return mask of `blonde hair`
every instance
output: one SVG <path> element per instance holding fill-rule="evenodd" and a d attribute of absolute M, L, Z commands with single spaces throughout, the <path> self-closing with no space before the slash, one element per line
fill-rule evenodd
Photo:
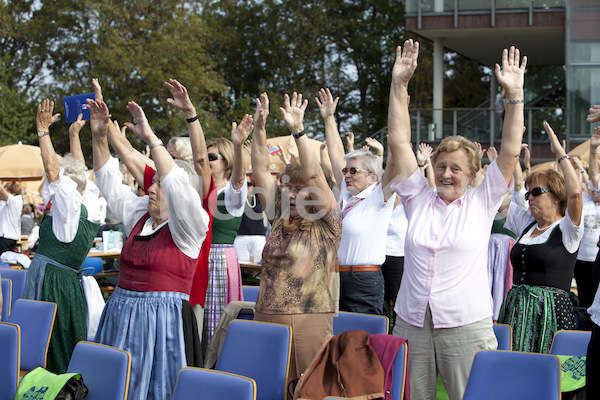
<path fill-rule="evenodd" d="M 172 145 L 175 151 L 176 155 L 176 159 L 180 159 L 190 163 L 193 161 L 193 156 L 191 146 L 190 137 L 173 137 L 169 139 L 167 147 Z"/>
<path fill-rule="evenodd" d="M 231 177 L 232 173 L 233 160 L 234 148 L 233 143 L 229 140 L 225 138 L 215 138 L 207 141 L 206 145 L 207 149 L 212 146 L 216 147 L 217 151 L 223 158 L 226 163 L 225 176 L 228 181 Z"/>
<path fill-rule="evenodd" d="M 443 139 L 438 146 L 431 157 L 433 166 L 435 166 L 438 157 L 441 152 L 452 153 L 458 150 L 464 150 L 467 157 L 467 163 L 472 173 L 479 171 L 479 165 L 480 161 L 477 147 L 473 142 L 462 136 L 458 135 L 456 136 L 450 136 Z"/>

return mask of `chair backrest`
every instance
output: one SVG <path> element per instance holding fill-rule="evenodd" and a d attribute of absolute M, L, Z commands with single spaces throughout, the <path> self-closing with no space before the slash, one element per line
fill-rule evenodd
<path fill-rule="evenodd" d="M 407 372 L 408 362 L 408 345 L 405 341 L 398 351 L 394 360 L 393 367 L 393 371 L 392 400 L 401 400 L 404 398 L 404 394 L 406 383 Z"/>
<path fill-rule="evenodd" d="M 29 371 L 37 367 L 45 367 L 48 349 L 51 335 L 54 324 L 56 312 L 56 303 L 32 300 L 18 299 L 15 303 L 7 322 L 13 323 L 19 325 L 21 330 L 21 370 Z"/>
<path fill-rule="evenodd" d="M 18 325 L 0 322 L 0 399 L 13 399 L 16 393 L 17 386 L 19 381 L 20 363 L 20 329 Z"/>
<path fill-rule="evenodd" d="M 389 327 L 389 319 L 385 316 L 348 312 L 339 312 L 337 316 L 333 318 L 333 334 L 337 335 L 342 332 L 350 330 L 357 330 L 361 329 L 371 334 L 387 334 Z"/>
<path fill-rule="evenodd" d="M 555 355 L 494 350 L 481 350 L 476 353 L 468 380 L 463 400 L 484 399 L 489 400 L 519 399 L 538 400 L 557 400 L 561 398 L 560 377 L 561 369 L 560 360 Z"/>
<path fill-rule="evenodd" d="M 254 286 L 244 285 L 242 286 L 243 294 L 243 300 L 246 301 L 256 302 L 258 297 L 259 290 L 259 286 Z"/>
<path fill-rule="evenodd" d="M 512 351 L 512 329 L 511 325 L 494 323 L 493 328 L 495 334 L 498 342 L 498 350 L 503 350 Z"/>
<path fill-rule="evenodd" d="M 10 315 L 11 310 L 12 286 L 12 282 L 10 279 L 6 279 L 2 278 L 1 281 L 1 287 L 3 299 L 2 306 L 2 312 L 1 321 L 7 321 Z"/>
<path fill-rule="evenodd" d="M 587 356 L 587 350 L 591 337 L 591 331 L 564 330 L 560 330 L 555 333 L 549 354 L 583 357 Z"/>
<path fill-rule="evenodd" d="M 103 262 L 102 258 L 98 257 L 86 257 L 86 258 L 83 263 L 81 269 L 84 274 L 89 275 L 94 275 L 100 273 L 103 267 Z"/>
<path fill-rule="evenodd" d="M 291 328 L 286 325 L 243 320 L 233 320 L 229 326 L 216 367 L 217 370 L 237 374 L 254 379 L 257 386 L 257 400 L 280 400 L 285 397 L 287 380 L 287 373 L 289 364 L 291 348 Z"/>
<path fill-rule="evenodd" d="M 15 301 L 22 298 L 25 285 L 27 271 L 23 269 L 0 268 L 0 274 L 3 278 L 12 279 L 12 301 L 11 303 L 13 306 Z"/>
<path fill-rule="evenodd" d="M 109 399 L 114 400 L 127 398 L 131 366 L 131 357 L 129 352 L 113 347 L 101 344 L 81 341 L 76 346 L 72 354 L 67 370 L 68 373 L 81 373 L 84 383 L 88 389 L 88 394 L 86 398 L 89 400 L 96 400 Z"/>
<path fill-rule="evenodd" d="M 201 368 L 189 367 L 181 369 L 178 376 L 174 394 L 172 400 L 184 400 L 193 399 L 202 400 L 225 399 L 248 400 L 255 400 L 257 391 L 256 384 L 254 380 L 250 378 L 225 372 Z"/>

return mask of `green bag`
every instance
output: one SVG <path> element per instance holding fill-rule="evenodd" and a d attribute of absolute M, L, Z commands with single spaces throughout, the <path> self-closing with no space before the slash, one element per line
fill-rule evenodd
<path fill-rule="evenodd" d="M 84 384 L 81 375 L 77 373 L 71 373 L 56 375 L 40 367 L 38 367 L 25 375 L 18 386 L 14 400 L 83 400 L 87 396 L 88 390 Z"/>

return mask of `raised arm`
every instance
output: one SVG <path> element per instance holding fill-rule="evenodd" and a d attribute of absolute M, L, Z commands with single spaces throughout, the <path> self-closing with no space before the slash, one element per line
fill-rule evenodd
<path fill-rule="evenodd" d="M 56 182 L 59 178 L 59 174 L 60 170 L 58 158 L 56 154 L 50 138 L 49 129 L 50 125 L 55 122 L 60 115 L 59 113 L 53 115 L 54 102 L 48 99 L 44 99 L 40 105 L 39 103 L 37 109 L 36 124 L 39 138 L 39 142 L 46 178 L 49 183 Z"/>
<path fill-rule="evenodd" d="M 90 126 L 92 133 L 92 141 L 93 165 L 94 171 L 99 171 L 106 163 L 110 158 L 110 151 L 108 145 L 108 138 L 107 138 L 109 127 L 112 123 L 110 120 L 110 114 L 107 105 L 101 100 L 92 100 L 88 99 L 87 101 L 91 116 L 90 121 Z"/>
<path fill-rule="evenodd" d="M 524 118 L 524 77 L 527 60 L 527 56 L 520 57 L 520 51 L 513 46 L 508 50 L 504 48 L 502 56 L 502 67 L 496 63 L 495 70 L 496 78 L 504 89 L 506 94 L 506 100 L 505 115 L 503 125 L 500 151 L 496 161 L 500 170 L 503 175 L 506 182 L 510 182 L 520 155 L 523 134 Z"/>
<path fill-rule="evenodd" d="M 366 138 L 365 139 L 366 143 L 369 148 L 370 149 L 375 150 L 375 153 L 381 160 L 383 163 L 384 153 L 384 147 L 377 139 L 369 137 L 368 137 Z"/>
<path fill-rule="evenodd" d="M 518 192 L 518 191 L 522 190 L 524 183 L 524 179 L 522 170 L 521 166 L 519 162 L 517 162 L 515 166 L 515 169 L 513 174 L 514 178 L 514 190 Z M 526 150 L 528 149 L 528 145 L 526 144 L 522 144 L 521 147 L 522 149 Z M 489 155 L 489 150 L 488 153 Z M 497 157 L 497 152 L 496 155 Z"/>
<path fill-rule="evenodd" d="M 426 177 L 428 185 L 431 187 L 435 187 L 435 182 L 433 168 L 431 162 L 431 156 L 433 153 L 433 148 L 428 144 L 424 143 L 420 143 L 419 148 L 416 153 L 416 157 L 418 165 L 423 175 Z"/>
<path fill-rule="evenodd" d="M 550 140 L 551 150 L 553 154 L 557 157 L 557 163 L 563 174 L 565 182 L 565 186 L 567 194 L 567 208 L 570 218 L 574 225 L 579 226 L 581 219 L 583 202 L 582 199 L 582 191 L 580 183 L 572 164 L 569 160 L 565 150 L 559 141 L 553 130 L 547 122 L 544 122 L 544 127 Z"/>
<path fill-rule="evenodd" d="M 315 210 L 318 212 L 322 210 L 328 211 L 335 202 L 333 194 L 327 182 L 316 153 L 310 144 L 309 139 L 306 137 L 303 122 L 304 115 L 308 104 L 308 100 L 302 99 L 302 95 L 294 92 L 291 98 L 286 93 L 284 97 L 284 107 L 280 109 L 284 122 L 294 137 L 298 150 L 300 163 L 302 171 L 306 184 L 310 191 L 310 196 L 313 201 Z"/>
<path fill-rule="evenodd" d="M 396 50 L 396 57 L 392 73 L 392 80 L 389 99 L 388 122 L 388 144 L 394 161 L 396 174 L 396 179 L 403 181 L 410 177 L 418 167 L 417 161 L 411 145 L 411 131 L 408 107 L 409 103 L 408 88 L 409 81 L 417 67 L 417 62 L 419 50 L 419 43 L 410 39 L 405 41 L 404 47 L 398 46 Z"/>
<path fill-rule="evenodd" d="M 243 118 L 239 125 L 235 122 L 232 122 L 231 138 L 233 145 L 234 151 L 231 180 L 232 189 L 239 190 L 243 185 L 246 178 L 244 166 L 244 157 L 243 153 L 244 143 L 253 128 L 252 125 L 253 117 L 247 114 Z"/>
<path fill-rule="evenodd" d="M 143 110 L 138 104 L 133 101 L 129 101 L 126 108 L 135 120 L 136 124 L 127 122 L 125 124 L 134 134 L 145 142 L 150 148 L 151 154 L 154 161 L 159 178 L 162 179 L 168 175 L 171 170 L 175 165 L 173 159 L 164 146 L 162 141 L 155 135 L 150 126 Z"/>
<path fill-rule="evenodd" d="M 600 145 L 600 126 L 594 128 L 590 142 L 589 165 L 589 173 L 590 179 L 594 187 L 598 189 L 600 174 L 600 167 L 598 163 L 598 148 Z"/>
<path fill-rule="evenodd" d="M 344 178 L 342 171 L 345 165 L 344 158 L 344 147 L 340 136 L 335 118 L 335 111 L 339 100 L 338 96 L 334 99 L 329 89 L 325 89 L 321 88 L 318 95 L 315 99 L 325 124 L 325 129 L 327 148 L 332 167 L 333 173 L 336 181 L 339 186 Z"/>
<path fill-rule="evenodd" d="M 600 121 L 600 105 L 595 105 L 589 109 L 589 114 L 586 119 L 586 121 L 592 123 Z"/>
<path fill-rule="evenodd" d="M 352 151 L 354 151 L 354 133 L 351 131 L 347 133 L 346 139 L 347 151 L 348 153 Z"/>
<path fill-rule="evenodd" d="M 80 130 L 85 126 L 85 120 L 82 120 L 83 114 L 79 114 L 77 120 L 69 126 L 69 133 L 70 153 L 80 162 L 85 165 L 85 161 L 81 146 L 79 135 Z"/>
<path fill-rule="evenodd" d="M 255 190 L 258 195 L 262 205 L 270 220 L 272 220 L 273 216 L 272 209 L 276 193 L 276 183 L 269 171 L 269 158 L 266 139 L 266 121 L 269 114 L 269 101 L 267 93 L 263 93 L 256 100 L 256 111 L 254 117 L 254 126 L 252 142 L 251 159 L 252 169 L 255 180 Z"/>
<path fill-rule="evenodd" d="M 164 83 L 167 88 L 170 92 L 172 97 L 167 99 L 167 103 L 174 107 L 183 111 L 187 120 L 188 132 L 192 149 L 194 168 L 202 180 L 203 197 L 209 193 L 211 179 L 209 162 L 205 138 L 202 127 L 198 118 L 196 110 L 189 97 L 186 87 L 174 79 L 169 79 L 169 81 Z"/>

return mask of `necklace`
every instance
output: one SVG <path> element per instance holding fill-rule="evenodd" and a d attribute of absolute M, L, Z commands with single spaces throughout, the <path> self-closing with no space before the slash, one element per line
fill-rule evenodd
<path fill-rule="evenodd" d="M 253 209 L 256 205 L 256 196 L 253 195 L 253 196 L 249 198 L 248 197 L 246 201 L 249 207 Z M 252 202 L 249 201 L 251 200 Z"/>
<path fill-rule="evenodd" d="M 539 231 L 543 232 L 547 230 L 548 229 L 553 226 L 554 223 L 553 223 L 548 226 L 544 228 L 540 228 L 539 225 L 536 225 L 536 229 Z"/>

